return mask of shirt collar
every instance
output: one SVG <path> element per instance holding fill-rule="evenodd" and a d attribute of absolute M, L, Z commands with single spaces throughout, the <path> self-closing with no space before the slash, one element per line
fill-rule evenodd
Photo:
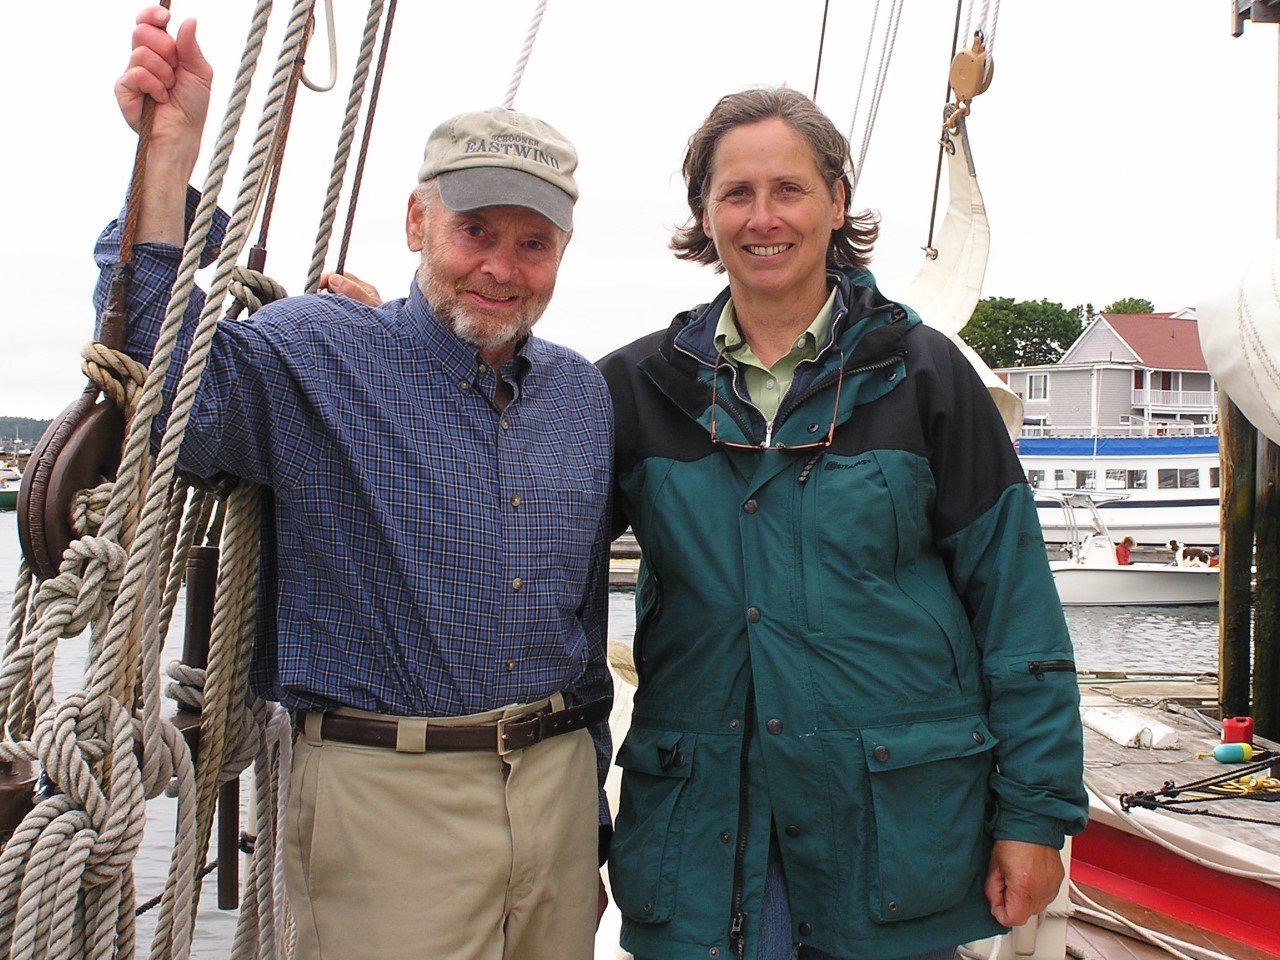
<path fill-rule="evenodd" d="M 816 358 L 819 344 L 824 342 L 829 330 L 836 297 L 837 288 L 833 286 L 826 301 L 808 327 L 795 341 L 789 356 L 795 356 L 797 361 Z M 717 352 L 732 351 L 731 356 L 740 361 L 748 357 L 755 359 L 749 346 L 743 345 L 743 339 L 737 323 L 732 299 L 726 302 L 719 316 L 714 336 L 714 344 Z"/>

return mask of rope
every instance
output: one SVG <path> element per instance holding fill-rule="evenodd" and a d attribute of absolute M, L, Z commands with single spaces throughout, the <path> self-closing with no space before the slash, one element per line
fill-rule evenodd
<path fill-rule="evenodd" d="M 812 99 L 816 102 L 818 92 L 827 25 L 829 8 L 829 0 L 824 0 L 823 12 L 814 81 Z"/>
<path fill-rule="evenodd" d="M 866 75 L 870 60 L 872 46 L 880 11 L 880 0 L 876 0 L 873 10 L 871 25 L 867 32 L 867 44 L 864 53 L 860 75 L 848 137 L 848 141 L 852 144 L 858 120 L 858 116 L 861 105 Z M 852 192 L 856 191 L 861 172 L 860 164 L 850 172 Z"/>
<path fill-rule="evenodd" d="M 945 136 L 939 139 L 927 240 L 924 249 L 927 257 L 932 260 L 939 254 L 933 244 L 940 194 L 940 186 L 945 151 L 949 145 L 953 151 L 955 146 L 950 144 Z M 963 0 L 957 0 L 956 16 L 951 45 L 951 57 L 956 54 L 960 33 L 960 22 Z M 944 91 L 944 105 L 950 99 L 950 86 L 949 81 Z M 972 3 L 968 5 L 969 16 L 972 17 Z"/>
<path fill-rule="evenodd" d="M 866 125 L 855 171 L 854 187 L 862 174 L 866 155 L 868 151 L 896 42 L 896 37 L 901 16 L 903 0 L 892 0 L 887 25 Z"/>
<path fill-rule="evenodd" d="M 365 85 L 373 57 L 373 50 L 382 13 L 384 0 L 371 0 L 340 132 L 322 209 L 321 218 L 304 287 L 306 293 L 313 293 L 317 291 L 334 223 L 341 190 L 352 145 Z"/>
<path fill-rule="evenodd" d="M 345 270 L 345 263 L 354 222 L 375 117 L 383 79 L 392 26 L 395 16 L 397 0 L 389 0 L 372 89 L 358 156 L 339 253 L 335 269 L 340 273 Z"/>
<path fill-rule="evenodd" d="M 520 84 L 529 58 L 546 8 L 547 0 L 538 0 L 533 17 L 527 32 L 524 44 L 517 59 L 512 78 L 502 105 L 508 109 L 512 108 Z"/>
<path fill-rule="evenodd" d="M 323 93 L 332 90 L 336 83 L 338 58 L 337 49 L 336 31 L 333 0 L 325 0 L 328 47 L 330 71 L 328 80 L 323 85 L 319 85 L 309 79 L 304 70 L 301 76 L 301 83 L 314 92 Z"/>
<path fill-rule="evenodd" d="M 186 488 L 175 481 L 173 466 L 213 325 L 247 226 L 244 215 L 260 192 L 262 157 L 278 122 L 282 70 L 278 64 L 240 198 L 201 324 L 205 342 L 193 349 L 153 471 L 147 456 L 152 423 L 160 408 L 160 390 L 243 109 L 253 66 L 260 52 L 270 3 L 258 4 L 195 226 L 188 242 L 151 371 L 124 404 L 131 415 L 119 476 L 103 509 L 99 490 L 83 500 L 78 519 L 98 531 L 81 533 L 66 551 L 57 575 L 41 584 L 32 603 L 30 571 L 21 570 L 0 679 L 0 708 L 10 740 L 0 743 L 0 759 L 41 763 L 52 790 L 21 823 L 0 855 L 0 953 L 12 957 L 133 955 L 135 948 L 133 858 L 142 837 L 145 797 L 166 790 L 177 794 L 179 828 L 151 956 L 185 958 L 190 952 L 196 885 L 197 848 L 208 841 L 197 836 L 198 788 L 185 742 L 172 724 L 158 719 L 157 672 L 145 666 L 156 657 L 176 592 L 173 578 L 162 573 L 185 548 L 175 546 Z M 86 688 L 55 703 L 51 673 L 57 639 L 91 629 Z M 85 363 L 122 388 L 134 376 L 109 353 L 95 352 Z M 298 0 L 281 61 L 295 58 L 312 3 Z M 211 692 L 212 730 L 227 726 L 224 700 Z M 230 749 L 200 757 L 216 779 Z M 244 591 L 227 591 L 244 605 L 232 628 L 247 636 Z M 241 664 L 241 651 L 233 647 L 229 662 Z M 135 758 L 135 742 L 141 741 L 143 763 Z"/>

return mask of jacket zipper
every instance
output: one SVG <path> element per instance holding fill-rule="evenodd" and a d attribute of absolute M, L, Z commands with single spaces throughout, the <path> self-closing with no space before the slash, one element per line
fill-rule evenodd
<path fill-rule="evenodd" d="M 740 756 L 739 808 L 735 854 L 733 870 L 732 904 L 729 929 L 729 943 L 739 960 L 743 960 L 745 951 L 745 925 L 746 917 L 743 910 L 745 859 L 747 840 L 747 810 L 749 765 L 748 761 L 751 737 L 754 725 L 754 681 L 752 677 L 748 682 L 743 720 L 743 738 Z"/>
<path fill-rule="evenodd" d="M 901 355 L 895 355 L 885 359 L 847 370 L 842 374 L 846 379 L 862 374 L 894 366 L 902 359 Z M 789 405 L 783 420 L 808 399 L 827 388 L 839 375 L 829 376 L 820 381 L 813 384 L 791 404 Z"/>
<path fill-rule="evenodd" d="M 744 437 L 754 436 L 749 422 L 742 417 L 737 409 L 726 404 L 722 406 L 731 417 L 742 432 Z M 716 367 L 677 343 L 673 347 L 703 365 L 711 368 L 713 377 L 719 375 Z M 734 363 L 729 363 L 734 398 L 741 399 L 737 391 L 737 369 Z M 766 420 L 766 436 L 765 445 L 768 446 L 772 429 L 772 421 Z M 747 404 L 765 420 L 763 413 L 747 399 Z"/>
<path fill-rule="evenodd" d="M 1045 660 L 1043 661 L 1029 661 L 1028 666 L 1028 672 L 1038 680 L 1043 682 L 1045 673 L 1054 672 L 1068 672 L 1073 673 L 1077 672 L 1075 663 L 1070 660 Z"/>

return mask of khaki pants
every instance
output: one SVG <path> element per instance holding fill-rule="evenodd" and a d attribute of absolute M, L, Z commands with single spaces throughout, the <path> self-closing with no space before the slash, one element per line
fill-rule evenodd
<path fill-rule="evenodd" d="M 595 753 L 588 731 L 574 731 L 501 757 L 494 751 L 406 753 L 319 739 L 312 721 L 296 740 L 286 823 L 286 884 L 297 928 L 297 960 L 588 960 L 592 956 L 597 902 L 598 810 Z M 511 708 L 441 723 L 476 723 L 519 714 L 528 708 Z"/>

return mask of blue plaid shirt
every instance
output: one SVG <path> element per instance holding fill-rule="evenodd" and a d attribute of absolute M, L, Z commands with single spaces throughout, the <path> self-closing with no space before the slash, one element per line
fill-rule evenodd
<path fill-rule="evenodd" d="M 244 322 L 220 322 L 181 449 L 180 468 L 204 479 L 224 472 L 271 488 L 275 523 L 267 525 L 259 627 L 251 678 L 257 693 L 291 708 L 324 710 L 341 705 L 395 715 L 446 717 L 470 714 L 567 690 L 584 702 L 612 691 L 605 656 L 613 413 L 605 384 L 593 364 L 565 348 L 531 337 L 501 372 L 516 396 L 503 412 L 494 405 L 495 375 L 474 349 L 436 320 L 415 283 L 408 297 L 374 309 L 335 295 L 291 297 L 264 308 Z M 128 353 L 149 362 L 179 262 L 180 250 L 161 243 L 135 247 Z M 94 298 L 101 313 L 111 265 L 118 259 L 120 219 L 100 235 L 94 255 L 103 272 Z M 602 781 L 610 756 L 607 723 L 593 727 Z M 196 291 L 178 349 L 184 358 L 204 297 Z M 215 254 L 226 219 L 219 219 L 205 257 Z M 174 358 L 169 387 L 176 387 L 180 359 Z"/>

